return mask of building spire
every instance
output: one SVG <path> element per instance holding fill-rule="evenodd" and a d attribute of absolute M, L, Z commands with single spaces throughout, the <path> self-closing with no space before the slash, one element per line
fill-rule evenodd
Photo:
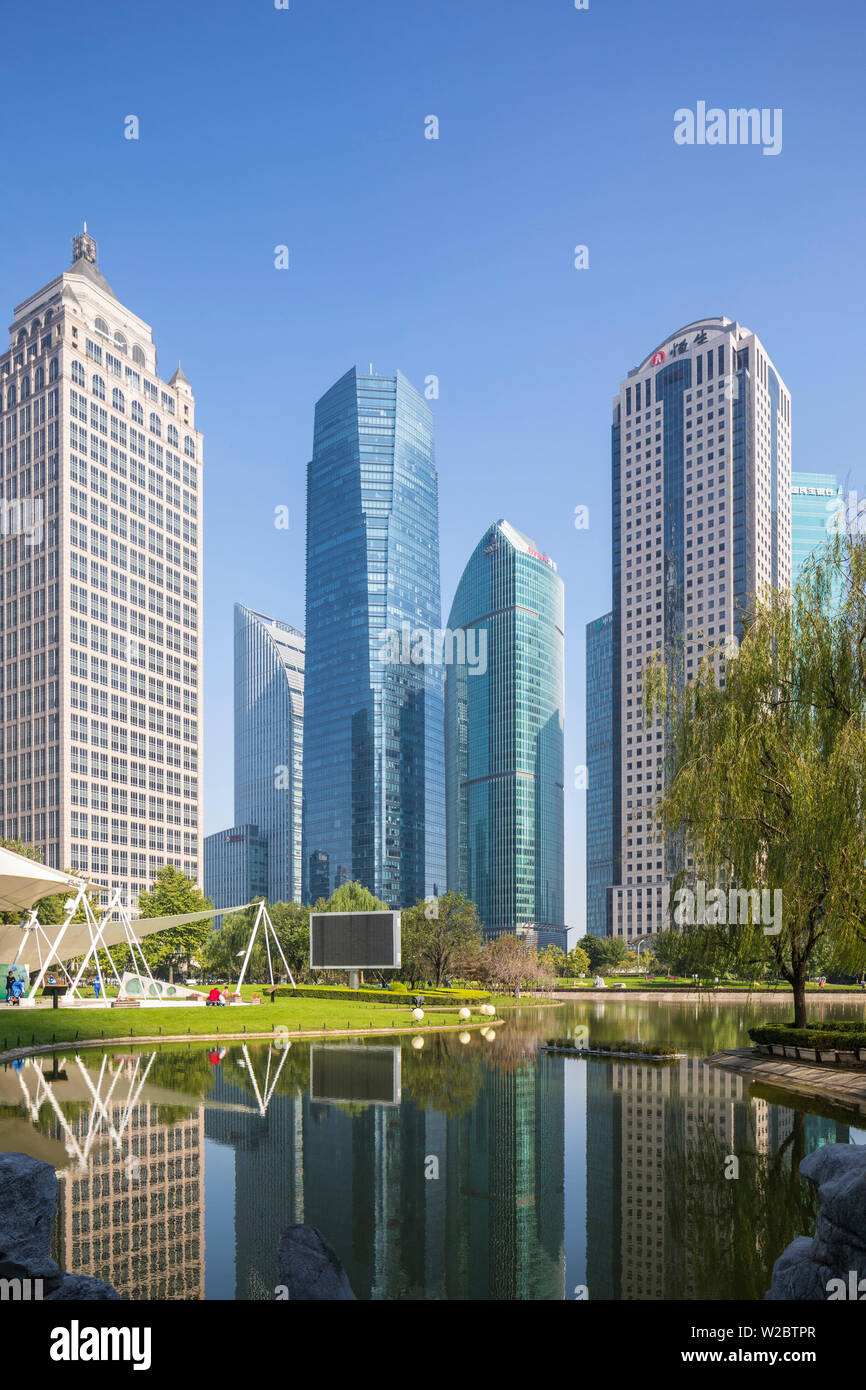
<path fill-rule="evenodd" d="M 94 265 L 97 261 L 97 245 L 95 241 L 87 232 L 87 225 L 86 220 L 83 224 L 83 231 L 74 237 L 72 241 L 72 257 L 73 263 L 79 260 L 84 260 Z"/>

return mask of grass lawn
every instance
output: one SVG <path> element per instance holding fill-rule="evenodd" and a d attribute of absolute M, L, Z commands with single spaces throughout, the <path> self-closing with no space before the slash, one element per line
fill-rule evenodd
<path fill-rule="evenodd" d="M 457 1009 L 424 1011 L 424 1021 L 417 1025 L 411 1017 L 411 1000 L 401 1007 L 382 1004 L 295 998 L 249 1007 L 206 1008 L 177 1005 L 146 1009 L 16 1008 L 0 1005 L 0 1050 L 37 1043 L 64 1042 L 94 1038 L 126 1038 L 130 1036 L 189 1035 L 243 1033 L 269 1032 L 274 1025 L 297 1031 L 400 1027 L 414 1030 L 458 1023 Z M 471 1020 L 478 1023 L 484 1017 L 474 1009 Z"/>
<path fill-rule="evenodd" d="M 691 980 L 680 977 L 664 977 L 657 975 L 651 981 L 641 977 L 628 977 L 609 975 L 602 977 L 608 986 L 613 987 L 624 985 L 629 990 L 644 990 L 695 989 L 742 992 L 747 991 L 764 994 L 791 994 L 791 988 L 787 983 L 777 982 L 770 984 L 762 982 L 754 983 L 744 980 L 723 980 L 716 986 L 712 980 L 698 980 L 697 985 Z M 827 984 L 820 990 L 817 984 L 809 983 L 806 987 L 808 993 L 822 995 L 838 992 L 860 992 L 858 984 Z M 558 980 L 556 988 L 560 990 L 568 989 L 593 991 L 593 978 L 584 980 Z"/>

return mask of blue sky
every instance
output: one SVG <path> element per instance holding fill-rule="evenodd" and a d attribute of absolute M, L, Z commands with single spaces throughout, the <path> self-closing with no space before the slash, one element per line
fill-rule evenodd
<path fill-rule="evenodd" d="M 557 561 L 566 589 L 567 922 L 583 924 L 584 795 L 573 788 L 573 768 L 584 760 L 584 624 L 610 607 L 609 434 L 611 399 L 625 373 L 677 327 L 707 314 L 735 317 L 760 335 L 792 394 L 794 467 L 837 471 L 862 493 L 865 479 L 856 410 L 864 235 L 862 71 L 866 14 L 859 0 L 764 0 L 759 4 L 591 0 L 586 12 L 559 0 L 295 0 L 282 12 L 268 0 L 47 4 L 7 7 L 4 17 L 5 243 L 0 298 L 11 307 L 63 269 L 83 218 L 100 245 L 100 265 L 119 297 L 154 327 L 164 377 L 182 360 L 205 436 L 206 833 L 232 823 L 232 603 L 237 600 L 304 627 L 304 484 L 315 400 L 351 365 L 441 379 L 436 421 L 444 617 L 462 568 L 488 523 L 504 515 Z M 783 108 L 783 152 L 770 158 L 755 147 L 681 147 L 673 142 L 674 110 L 697 104 Z M 573 269 L 574 245 L 589 246 L 589 270 Z M 289 505 L 290 530 L 274 529 L 274 507 Z M 590 507 L 590 530 L 574 530 L 575 506 Z M 274 269 L 276 245 L 290 247 L 291 269 Z M 124 140 L 124 117 L 139 117 L 140 140 Z M 424 139 L 426 116 L 439 117 L 440 140 Z"/>

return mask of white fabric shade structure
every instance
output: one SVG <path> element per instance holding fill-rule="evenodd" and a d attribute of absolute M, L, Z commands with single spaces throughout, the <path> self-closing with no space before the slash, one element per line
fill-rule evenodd
<path fill-rule="evenodd" d="M 98 887 L 70 874 L 52 868 L 9 849 L 0 847 L 0 911 L 26 912 L 46 896 L 63 893 L 76 893 L 83 887 L 89 890 L 98 891 Z M 0 957 L 4 951 L 0 944 Z"/>
<path fill-rule="evenodd" d="M 243 911 L 249 904 L 243 904 L 232 908 L 214 908 L 194 913 L 151 918 L 138 918 L 127 921 L 108 922 L 101 931 L 100 944 L 108 947 L 128 944 L 127 929 L 131 930 L 138 941 L 156 932 L 204 920 L 217 914 L 226 915 Z M 68 960 L 85 954 L 93 943 L 92 925 L 87 921 L 69 923 L 62 937 L 58 939 L 63 923 L 52 925 L 40 924 L 41 930 L 55 948 L 53 955 L 55 960 Z M 26 933 L 33 929 L 30 921 L 19 924 L 0 924 L 0 961 L 13 962 L 21 951 Z M 50 892 L 59 891 L 55 885 Z M 95 891 L 99 891 L 98 886 L 92 886 Z"/>
<path fill-rule="evenodd" d="M 146 974 L 151 978 L 149 966 L 141 951 L 141 939 L 161 931 L 204 920 L 216 914 L 242 912 L 249 904 L 231 908 L 211 908 L 186 914 L 132 919 L 117 888 L 98 919 L 87 895 L 103 891 L 102 887 L 75 875 L 59 871 L 0 846 L 0 910 L 27 913 L 25 922 L 0 925 L 0 961 L 30 966 L 33 956 L 38 957 L 38 972 L 28 998 L 20 1002 L 33 1004 L 52 961 L 56 961 L 68 986 L 67 997 L 77 996 L 78 986 L 91 958 L 104 993 L 104 982 L 97 952 L 105 950 L 118 986 L 122 984 L 109 951 L 113 945 L 129 946 L 134 964 L 136 949 L 140 953 Z M 56 924 L 41 924 L 38 919 L 37 905 L 44 897 L 66 893 L 64 921 Z M 74 979 L 61 962 L 83 957 Z M 72 921 L 81 910 L 85 920 Z"/>

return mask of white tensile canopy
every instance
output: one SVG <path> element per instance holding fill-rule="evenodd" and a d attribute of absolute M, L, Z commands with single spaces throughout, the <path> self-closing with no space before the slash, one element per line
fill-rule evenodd
<path fill-rule="evenodd" d="M 52 868 L 9 849 L 0 847 L 0 911 L 26 912 L 42 899 L 50 895 L 71 892 L 76 893 L 83 887 L 98 891 L 97 885 L 88 884 L 84 880 L 72 875 Z"/>
<path fill-rule="evenodd" d="M 242 911 L 248 904 L 230 908 L 211 908 L 190 913 L 132 920 L 119 888 L 115 889 L 110 902 L 98 920 L 86 894 L 104 891 L 101 886 L 80 877 L 51 868 L 16 852 L 0 847 L 0 911 L 28 913 L 22 923 L 0 924 L 0 961 L 30 965 L 32 953 L 38 956 L 39 970 L 26 1003 L 33 1003 L 52 960 L 57 961 L 69 986 L 69 995 L 77 995 L 77 988 L 91 957 L 100 981 L 104 985 L 97 952 L 105 948 L 119 986 L 121 982 L 108 948 L 121 944 L 129 945 L 135 962 L 135 949 L 141 953 L 140 939 L 164 930 L 204 920 L 218 912 L 227 914 Z M 37 903 L 45 897 L 66 893 L 64 921 L 56 924 L 43 924 L 38 921 Z M 84 956 L 74 981 L 61 962 Z M 84 915 L 84 921 L 72 921 L 80 910 Z M 149 966 L 142 955 L 145 972 L 150 975 Z M 116 913 L 120 920 L 111 920 Z"/>
<path fill-rule="evenodd" d="M 93 941 L 93 929 L 88 921 L 70 922 L 60 939 L 62 923 L 41 926 L 41 931 L 54 948 L 53 959 L 67 960 L 86 954 Z M 226 915 L 245 910 L 247 903 L 238 907 L 210 909 L 194 913 L 152 918 L 137 918 L 129 921 L 128 925 L 137 941 L 156 932 L 203 920 L 218 913 Z M 13 962 L 21 950 L 25 934 L 33 929 L 29 920 L 18 924 L 0 924 L 0 961 Z M 109 947 L 128 943 L 128 933 L 123 921 L 107 922 L 100 934 L 99 945 Z"/>

